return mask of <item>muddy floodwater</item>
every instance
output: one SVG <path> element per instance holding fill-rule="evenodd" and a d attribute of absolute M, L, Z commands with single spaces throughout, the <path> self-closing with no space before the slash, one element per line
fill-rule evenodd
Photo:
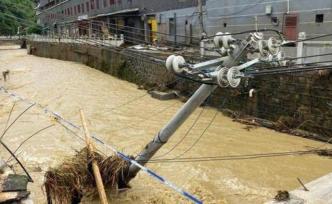
<path fill-rule="evenodd" d="M 25 50 L 21 50 L 16 46 L 0 46 L 0 71 L 11 70 L 7 82 L 1 80 L 0 83 L 12 92 L 48 107 L 76 124 L 80 124 L 79 109 L 84 109 L 91 131 L 108 143 L 127 154 L 136 155 L 152 138 L 157 131 L 167 122 L 183 103 L 177 100 L 161 101 L 152 98 L 143 90 L 139 90 L 136 85 L 118 79 L 94 69 L 78 63 L 43 58 L 27 55 Z M 332 162 L 331 158 L 314 155 L 295 155 L 279 157 L 236 160 L 232 159 L 214 161 L 187 162 L 181 163 L 173 162 L 151 163 L 146 165 L 166 178 L 202 199 L 207 203 L 229 204 L 246 203 L 262 203 L 274 197 L 278 190 L 291 190 L 299 187 L 298 177 L 305 183 L 329 173 L 332 169 Z M 186 152 L 182 158 L 242 155 L 307 150 L 319 147 L 332 147 L 323 143 L 276 132 L 265 128 L 248 128 L 219 113 L 210 125 L 216 113 L 216 109 L 204 107 L 197 110 L 161 150 L 156 157 L 173 158 Z M 35 182 L 28 185 L 35 203 L 46 203 L 46 198 L 42 191 L 43 175 L 48 168 L 57 165 L 83 147 L 84 143 L 45 114 L 38 107 L 31 107 L 9 130 L 3 139 L 13 151 L 19 144 L 36 131 L 52 124 L 53 126 L 28 140 L 17 153 L 31 174 Z M 125 192 L 112 196 L 112 203 L 188 203 L 188 201 L 145 174 L 141 172 L 131 183 L 132 188 Z M 8 116 L 15 101 L 0 91 L 0 132 L 5 128 Z M 29 106 L 22 102 L 16 101 L 10 122 Z M 186 133 L 198 116 L 200 116 L 196 124 L 180 145 L 165 156 L 160 156 L 168 152 Z M 210 126 L 194 147 L 187 151 L 209 125 Z M 0 155 L 5 159 L 9 156 L 1 146 Z M 100 148 L 104 153 L 112 154 L 105 148 Z M 99 202 L 86 200 L 85 203 Z"/>

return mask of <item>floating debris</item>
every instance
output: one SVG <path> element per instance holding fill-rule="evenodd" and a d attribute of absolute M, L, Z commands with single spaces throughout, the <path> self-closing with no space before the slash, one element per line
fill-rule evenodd
<path fill-rule="evenodd" d="M 9 76 L 10 72 L 8 69 L 2 72 L 3 80 L 6 82 Z"/>
<path fill-rule="evenodd" d="M 288 201 L 290 198 L 289 192 L 287 191 L 278 191 L 278 192 L 274 199 L 279 202 L 284 201 Z"/>
<path fill-rule="evenodd" d="M 91 164 L 92 158 L 88 158 L 88 153 L 87 148 L 84 148 L 72 158 L 64 162 L 56 168 L 53 168 L 46 172 L 45 177 L 45 182 L 44 184 L 47 195 L 48 202 L 52 204 L 52 201 L 56 203 L 79 203 L 83 196 L 93 196 L 98 193 L 94 176 L 92 171 Z M 105 187 L 109 190 L 116 190 L 123 177 L 128 166 L 127 162 L 116 156 L 113 156 L 106 158 L 95 151 L 93 159 L 97 161 Z"/>
<path fill-rule="evenodd" d="M 320 157 L 321 156 L 332 157 L 332 150 L 331 149 L 328 149 L 324 150 L 318 150 L 317 153 Z"/>

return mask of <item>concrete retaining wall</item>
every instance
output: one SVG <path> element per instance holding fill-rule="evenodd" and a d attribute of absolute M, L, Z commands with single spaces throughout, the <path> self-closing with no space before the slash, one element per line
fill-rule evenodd
<path fill-rule="evenodd" d="M 207 103 L 212 106 L 224 109 L 229 109 L 238 113 L 248 115 L 273 121 L 280 126 L 280 130 L 286 131 L 292 129 L 299 129 L 308 131 L 319 134 L 326 140 L 331 137 L 332 133 L 332 73 L 323 71 L 303 74 L 265 77 L 261 77 L 242 83 L 241 87 L 237 89 L 223 88 L 218 88 L 208 100 Z M 125 49 L 119 53 L 108 49 L 89 46 L 62 43 L 30 42 L 32 48 L 32 54 L 43 57 L 53 58 L 78 62 L 82 63 L 100 70 L 104 72 L 139 85 L 144 85 L 145 88 L 166 89 L 170 88 L 179 90 L 183 94 L 189 96 L 196 90 L 199 84 L 185 80 L 175 80 L 174 76 L 166 71 L 165 66 L 146 61 Z M 253 88 L 256 90 L 255 97 L 249 98 L 249 90 Z"/>

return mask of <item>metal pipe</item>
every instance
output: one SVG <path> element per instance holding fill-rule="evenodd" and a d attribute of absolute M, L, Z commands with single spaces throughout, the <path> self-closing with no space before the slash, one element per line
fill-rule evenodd
<path fill-rule="evenodd" d="M 289 14 L 290 10 L 290 0 L 287 0 L 287 14 Z"/>
<path fill-rule="evenodd" d="M 155 137 L 144 149 L 135 159 L 139 164 L 144 165 L 148 162 L 161 147 L 166 144 L 169 139 L 174 133 L 185 121 L 194 111 L 198 107 L 204 102 L 217 87 L 216 85 L 209 85 L 203 84 L 194 94 L 183 106 L 176 114 L 161 130 Z M 129 168 L 128 176 L 126 180 L 127 184 L 131 179 L 135 177 L 140 170 L 137 166 L 132 164 Z"/>
<path fill-rule="evenodd" d="M 209 67 L 213 67 L 214 66 L 219 65 L 229 57 L 223 57 L 219 58 L 203 62 L 196 64 L 190 67 L 193 69 L 205 69 Z"/>

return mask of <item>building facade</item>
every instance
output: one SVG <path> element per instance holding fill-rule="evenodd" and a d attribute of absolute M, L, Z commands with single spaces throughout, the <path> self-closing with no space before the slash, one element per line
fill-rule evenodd
<path fill-rule="evenodd" d="M 155 40 L 174 41 L 172 40 L 185 41 L 187 38 L 180 39 L 176 39 L 177 34 L 194 35 L 197 29 L 190 23 L 196 21 L 197 16 L 196 12 L 197 4 L 197 0 L 169 0 L 165 1 L 155 0 L 41 0 L 38 9 L 38 13 L 39 23 L 53 33 L 65 35 L 85 35 L 101 37 L 103 35 L 108 33 L 117 34 L 123 34 L 128 42 L 132 41 L 135 43 L 147 41 L 152 42 Z"/>
<path fill-rule="evenodd" d="M 212 35 L 218 32 L 229 32 L 233 33 L 247 30 L 268 29 L 274 29 L 283 32 L 288 40 L 296 40 L 299 32 L 306 32 L 307 37 L 330 33 L 332 29 L 330 25 L 332 21 L 332 1 L 328 0 L 315 0 L 315 4 L 310 0 L 203 0 L 203 11 L 199 13 L 198 4 L 198 0 L 40 0 L 38 13 L 39 21 L 41 25 L 48 28 L 50 32 L 64 35 L 95 36 L 99 37 L 110 34 L 123 34 L 127 42 L 138 43 L 158 41 L 165 42 L 177 42 L 190 44 L 197 37 L 201 36 L 201 22 L 198 16 L 203 15 L 203 23 L 204 30 L 208 35 Z"/>
<path fill-rule="evenodd" d="M 331 25 L 332 21 L 332 17 L 331 13 L 332 9 L 332 1 L 328 0 L 255 0 L 208 0 L 206 6 L 207 13 L 206 18 L 207 29 L 209 33 L 224 32 L 238 32 L 246 30 L 265 29 L 275 29 L 284 33 L 287 39 L 292 40 L 297 39 L 299 32 L 305 32 L 308 38 L 324 34 L 331 33 L 332 29 Z"/>

